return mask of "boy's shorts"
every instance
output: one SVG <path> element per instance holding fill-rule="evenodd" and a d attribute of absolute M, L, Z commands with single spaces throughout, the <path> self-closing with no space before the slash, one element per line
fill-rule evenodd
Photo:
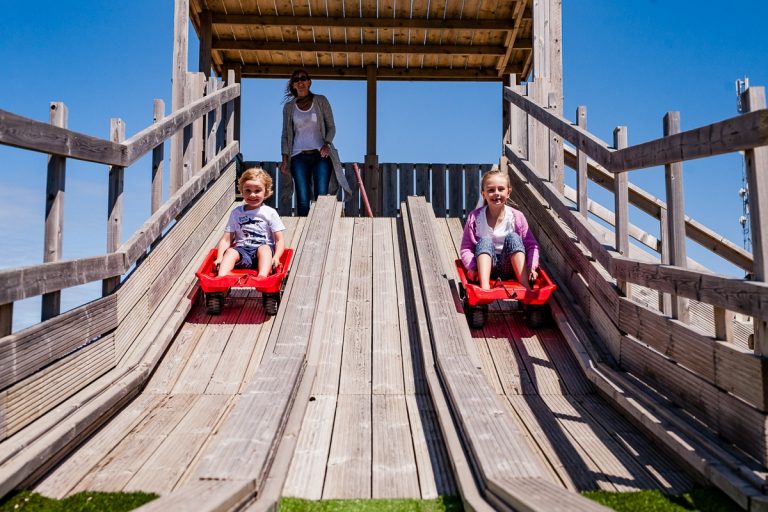
<path fill-rule="evenodd" d="M 256 254 L 258 250 L 261 246 L 252 249 L 240 247 L 235 247 L 235 250 L 240 254 L 240 260 L 235 264 L 235 268 L 242 268 L 249 269 L 257 267 L 257 261 Z M 274 247 L 265 243 L 270 249 L 273 256 L 274 254 Z"/>

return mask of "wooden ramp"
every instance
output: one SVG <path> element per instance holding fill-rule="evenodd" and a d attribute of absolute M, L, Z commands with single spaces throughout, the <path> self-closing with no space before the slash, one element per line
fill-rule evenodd
<path fill-rule="evenodd" d="M 343 218 L 336 201 L 322 199 L 306 219 L 287 218 L 289 244 L 298 250 L 278 316 L 265 317 L 258 295 L 234 291 L 220 316 L 208 316 L 198 301 L 141 394 L 33 487 L 37 492 L 57 498 L 84 490 L 140 490 L 161 493 L 161 498 L 145 506 L 144 510 L 267 508 L 281 495 L 317 499 L 346 498 L 424 498 L 460 494 L 471 509 L 589 510 L 602 508 L 570 491 L 597 489 L 624 491 L 657 487 L 672 493 L 689 488 L 692 481 L 592 390 L 556 328 L 529 331 L 515 312 L 495 310 L 483 331 L 468 331 L 457 297 L 451 294 L 452 264 L 461 227 L 457 219 L 436 219 L 425 202 L 416 202 L 403 219 Z M 437 274 L 424 281 L 424 247 L 431 246 Z M 440 337 L 434 307 L 443 308 L 442 329 L 452 329 L 455 343 Z M 442 289 L 441 303 L 424 291 L 428 280 Z M 428 228 L 434 239 L 427 244 L 422 228 Z M 415 215 L 424 225 L 417 227 L 408 215 Z"/>

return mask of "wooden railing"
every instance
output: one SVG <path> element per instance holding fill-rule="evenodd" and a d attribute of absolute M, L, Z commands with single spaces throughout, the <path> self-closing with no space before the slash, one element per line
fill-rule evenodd
<path fill-rule="evenodd" d="M 664 116 L 665 137 L 628 147 L 625 126 L 615 129 L 613 147 L 586 131 L 586 109 L 579 107 L 576 125 L 529 99 L 526 85 L 505 87 L 502 95 L 510 107 L 509 138 L 504 146 L 516 200 L 529 215 L 542 244 L 544 255 L 574 298 L 572 314 L 582 315 L 604 340 L 606 350 L 621 367 L 665 390 L 665 396 L 766 466 L 768 451 L 765 438 L 768 407 L 765 356 L 768 352 L 768 286 L 766 282 L 766 245 L 768 149 L 768 116 L 762 87 L 747 89 L 742 98 L 746 114 L 681 133 L 676 112 Z M 684 215 L 682 161 L 744 150 L 752 219 L 753 255 Z M 688 238 L 751 274 L 749 279 L 727 277 L 690 265 L 684 247 Z M 628 183 L 628 170 L 665 165 L 667 198 L 665 202 Z M 732 340 L 733 311 L 752 317 L 754 350 Z M 645 232 L 629 223 L 628 206 L 633 205 L 659 220 L 659 238 Z M 713 310 L 714 337 L 692 320 L 688 301 L 707 304 Z M 615 194 L 612 210 L 589 199 L 586 183 L 590 179 Z M 565 186 L 562 167 L 557 164 L 558 139 L 570 143 L 576 150 L 565 149 L 564 163 L 576 171 L 576 189 Z M 659 254 L 656 262 L 630 253 L 630 236 Z M 635 290 L 652 289 L 660 296 L 657 308 L 633 299 Z M 614 229 L 606 233 L 606 224 Z"/>

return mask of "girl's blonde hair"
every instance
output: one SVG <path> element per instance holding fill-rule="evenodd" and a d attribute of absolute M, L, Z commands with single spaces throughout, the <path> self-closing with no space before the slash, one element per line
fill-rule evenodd
<path fill-rule="evenodd" d="M 265 190 L 265 199 L 271 197 L 273 194 L 273 181 L 270 175 L 260 167 L 251 167 L 243 172 L 238 181 L 238 189 L 242 194 L 242 190 L 246 181 L 254 180 L 255 181 L 261 180 Z"/>
<path fill-rule="evenodd" d="M 508 174 L 499 169 L 493 169 L 483 174 L 481 181 L 481 191 L 483 191 L 488 180 L 494 177 L 498 176 L 502 176 L 506 181 L 508 190 L 511 188 L 511 183 Z M 487 200 L 483 197 L 483 205 L 487 204 Z"/>

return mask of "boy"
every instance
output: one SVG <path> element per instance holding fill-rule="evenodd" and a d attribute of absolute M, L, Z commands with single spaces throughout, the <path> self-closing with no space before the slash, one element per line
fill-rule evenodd
<path fill-rule="evenodd" d="M 218 276 L 224 276 L 230 273 L 233 268 L 257 268 L 257 277 L 267 277 L 272 268 L 278 265 L 285 247 L 283 235 L 285 227 L 276 210 L 262 203 L 273 194 L 272 179 L 262 168 L 250 168 L 243 173 L 238 182 L 238 188 L 243 196 L 244 204 L 233 209 L 231 213 L 223 235 L 217 246 L 217 257 L 214 263 L 218 268 Z"/>

